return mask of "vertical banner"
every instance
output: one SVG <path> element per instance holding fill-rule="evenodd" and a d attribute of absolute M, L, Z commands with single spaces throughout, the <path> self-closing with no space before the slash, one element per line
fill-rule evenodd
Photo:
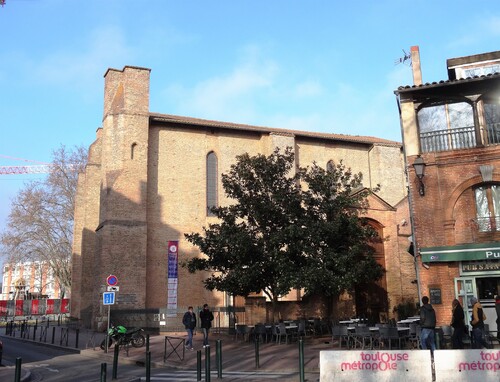
<path fill-rule="evenodd" d="M 62 298 L 61 303 L 60 313 L 69 313 L 69 299 L 63 299 Z"/>
<path fill-rule="evenodd" d="M 54 300 L 52 299 L 47 299 L 46 302 L 46 314 L 54 314 Z"/>
<path fill-rule="evenodd" d="M 178 277 L 178 241 L 168 241 L 168 264 L 167 305 L 167 317 L 176 317 L 177 313 L 177 299 Z"/>
<path fill-rule="evenodd" d="M 39 300 L 37 299 L 33 299 L 35 300 L 31 300 L 31 314 L 34 315 L 38 315 L 39 313 Z"/>
<path fill-rule="evenodd" d="M 23 314 L 23 300 L 15 300 L 15 315 L 18 316 L 22 316 Z"/>

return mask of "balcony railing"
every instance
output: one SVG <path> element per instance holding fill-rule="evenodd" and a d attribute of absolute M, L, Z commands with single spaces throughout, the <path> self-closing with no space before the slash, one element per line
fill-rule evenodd
<path fill-rule="evenodd" d="M 424 132 L 420 134 L 420 139 L 422 152 L 426 152 L 445 151 L 461 149 L 472 148 L 476 146 L 475 128 L 472 125 L 471 127 L 467 127 L 443 130 Z"/>
<path fill-rule="evenodd" d="M 475 127 L 474 126 L 424 132 L 420 133 L 421 148 L 422 152 L 427 152 L 446 151 L 462 149 L 473 148 L 477 146 L 475 131 Z M 485 140 L 484 144 L 500 144 L 500 123 L 495 123 L 493 124 L 488 124 L 486 128 Z"/>

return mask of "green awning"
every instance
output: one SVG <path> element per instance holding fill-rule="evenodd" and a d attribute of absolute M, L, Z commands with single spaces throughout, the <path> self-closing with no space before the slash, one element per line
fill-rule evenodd
<path fill-rule="evenodd" d="M 500 243 L 481 243 L 479 244 L 465 244 L 453 246 L 433 247 L 421 248 L 420 253 L 422 257 L 422 261 L 426 263 L 435 262 L 450 262 L 459 261 L 482 260 L 500 260 Z"/>

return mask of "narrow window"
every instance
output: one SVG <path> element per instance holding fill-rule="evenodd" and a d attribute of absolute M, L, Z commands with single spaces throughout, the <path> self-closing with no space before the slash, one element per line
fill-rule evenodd
<path fill-rule="evenodd" d="M 217 177 L 217 157 L 214 152 L 210 152 L 207 156 L 206 165 L 206 187 L 207 209 L 207 216 L 215 216 L 211 209 L 218 206 Z"/>
<path fill-rule="evenodd" d="M 134 142 L 131 146 L 131 160 L 135 159 L 134 158 L 134 156 L 137 144 L 135 143 Z"/>

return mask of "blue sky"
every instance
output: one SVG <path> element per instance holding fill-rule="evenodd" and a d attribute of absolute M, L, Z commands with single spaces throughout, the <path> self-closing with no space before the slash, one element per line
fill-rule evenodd
<path fill-rule="evenodd" d="M 411 67 L 393 63 L 414 45 L 419 45 L 424 83 L 446 79 L 446 59 L 491 51 L 500 50 L 500 1 L 379 0 L 375 1 L 291 0 L 172 1 L 168 0 L 8 0 L 0 11 L 0 166 L 28 164 L 4 156 L 51 162 L 52 152 L 60 146 L 90 145 L 102 120 L 103 76 L 108 67 L 120 69 L 127 65 L 151 68 L 150 111 L 249 124 L 323 132 L 376 136 L 401 141 L 398 111 L 393 91 L 400 85 L 412 84 Z M 40 177 L 0 174 L 0 231 L 4 227 L 10 208 L 10 201 L 26 180 Z"/>

